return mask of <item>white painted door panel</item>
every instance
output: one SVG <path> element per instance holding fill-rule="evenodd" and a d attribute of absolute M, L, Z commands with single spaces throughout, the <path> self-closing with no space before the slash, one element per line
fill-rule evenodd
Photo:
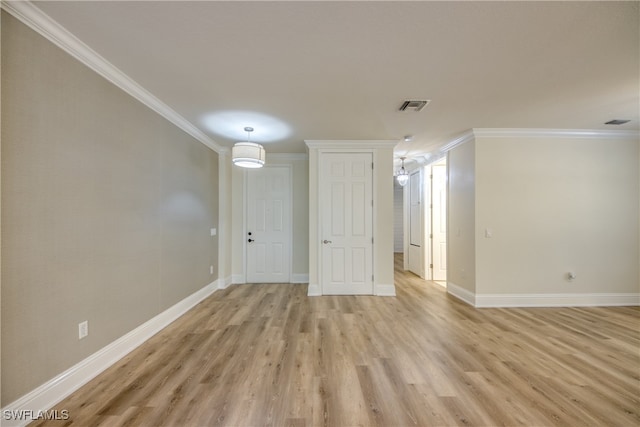
<path fill-rule="evenodd" d="M 446 281 L 447 271 L 447 255 L 446 244 L 447 240 L 446 229 L 447 229 L 446 220 L 447 216 L 446 211 L 447 204 L 446 165 L 433 165 L 432 196 L 432 231 L 433 237 L 432 241 L 433 267 L 433 280 L 442 281 Z"/>
<path fill-rule="evenodd" d="M 422 249 L 424 240 L 422 222 L 422 175 L 420 170 L 410 173 L 409 186 L 409 252 L 408 256 L 409 260 L 408 266 L 410 271 L 422 277 L 424 276 L 423 265 L 423 253 Z"/>
<path fill-rule="evenodd" d="M 266 167 L 259 169 L 247 171 L 247 283 L 288 283 L 290 279 L 290 254 L 291 230 L 290 205 L 291 201 L 290 188 L 290 173 L 287 167 Z"/>
<path fill-rule="evenodd" d="M 373 242 L 372 153 L 326 153 L 321 155 L 320 201 L 321 231 L 321 285 L 323 294 L 373 294 Z"/>

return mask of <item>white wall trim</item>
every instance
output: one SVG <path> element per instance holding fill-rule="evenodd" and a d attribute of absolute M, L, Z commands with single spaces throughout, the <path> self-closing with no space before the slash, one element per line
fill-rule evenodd
<path fill-rule="evenodd" d="M 217 290 L 220 286 L 217 280 L 197 291 L 123 336 L 109 344 L 75 365 L 13 402 L 2 408 L 2 412 L 7 411 L 31 411 L 35 413 L 49 409 L 118 361 Z M 24 426 L 33 420 L 14 421 L 2 419 L 2 426 Z"/>
<path fill-rule="evenodd" d="M 464 133 L 460 136 L 454 139 L 440 148 L 440 152 L 446 153 L 456 147 L 463 144 L 473 140 L 474 138 L 474 131 L 470 130 Z"/>
<path fill-rule="evenodd" d="M 605 306 L 640 306 L 640 293 L 585 293 L 581 294 L 481 294 L 475 295 L 476 307 L 480 308 L 497 307 L 560 307 Z"/>
<path fill-rule="evenodd" d="M 267 162 L 269 164 L 275 164 L 272 162 L 285 161 L 289 161 L 308 160 L 308 154 L 304 153 L 268 153 L 268 157 Z"/>
<path fill-rule="evenodd" d="M 291 283 L 308 283 L 309 281 L 309 274 L 307 273 L 302 274 L 296 273 L 292 273 L 291 276 Z"/>
<path fill-rule="evenodd" d="M 558 129 L 514 128 L 474 128 L 471 133 L 477 137 L 510 138 L 518 137 L 521 138 L 531 137 L 546 138 L 578 138 L 582 139 L 589 138 L 636 138 L 640 137 L 640 132 L 633 130 L 607 130 L 597 129 L 593 130 L 587 129 Z"/>
<path fill-rule="evenodd" d="M 371 150 L 375 148 L 383 148 L 394 147 L 401 141 L 397 140 L 304 140 L 305 144 L 310 148 L 329 149 L 333 152 L 350 151 L 354 149 L 367 150 Z"/>
<path fill-rule="evenodd" d="M 227 276 L 227 277 L 220 280 L 219 279 L 218 288 L 220 290 L 228 288 L 233 282 L 232 280 L 232 276 Z"/>
<path fill-rule="evenodd" d="M 395 285 L 393 284 L 375 284 L 374 289 L 374 295 L 379 296 L 388 296 L 395 297 L 396 295 Z"/>
<path fill-rule="evenodd" d="M 219 153 L 224 148 L 217 143 L 197 127 L 160 100 L 92 49 L 65 28 L 59 24 L 29 1 L 2 1 L 1 7 L 16 18 L 82 63 L 172 123 L 203 144 Z"/>
<path fill-rule="evenodd" d="M 640 131 L 632 130 L 605 130 L 597 129 L 593 130 L 577 129 L 549 129 L 527 128 L 472 128 L 443 146 L 438 150 L 442 153 L 445 153 L 460 145 L 473 140 L 477 137 L 512 138 L 525 138 L 529 137 L 540 138 L 610 138 L 618 138 L 622 139 L 631 138 L 640 138 Z"/>
<path fill-rule="evenodd" d="M 474 293 L 452 282 L 447 281 L 447 292 L 453 296 L 475 307 L 475 301 L 476 297 Z"/>
<path fill-rule="evenodd" d="M 308 296 L 322 296 L 322 293 L 319 284 L 311 284 L 311 282 L 308 286 Z"/>

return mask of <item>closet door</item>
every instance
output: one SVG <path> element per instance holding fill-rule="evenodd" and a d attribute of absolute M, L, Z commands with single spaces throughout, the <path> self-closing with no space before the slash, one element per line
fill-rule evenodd
<path fill-rule="evenodd" d="M 321 279 L 322 295 L 335 294 L 373 294 L 373 196 L 372 153 L 322 153 L 320 161 L 320 210 L 321 232 Z"/>
<path fill-rule="evenodd" d="M 419 276 L 424 277 L 423 258 L 424 260 L 423 249 L 423 242 L 424 238 L 423 233 L 422 178 L 422 174 L 420 168 L 410 174 L 409 185 L 409 227 L 408 262 L 409 270 Z"/>

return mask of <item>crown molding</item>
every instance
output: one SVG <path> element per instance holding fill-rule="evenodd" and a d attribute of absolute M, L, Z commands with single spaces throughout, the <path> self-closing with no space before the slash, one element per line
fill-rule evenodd
<path fill-rule="evenodd" d="M 304 140 L 305 144 L 310 148 L 316 148 L 320 149 L 324 148 L 337 149 L 362 149 L 385 148 L 392 148 L 399 143 L 397 140 Z"/>
<path fill-rule="evenodd" d="M 218 153 L 222 151 L 222 147 L 197 127 L 160 100 L 92 49 L 65 28 L 59 24 L 29 1 L 8 1 L 2 0 L 0 6 L 10 14 L 82 63 L 175 125 L 200 142 Z"/>
<path fill-rule="evenodd" d="M 460 145 L 478 138 L 560 138 L 593 139 L 603 138 L 612 139 L 619 139 L 640 138 L 640 131 L 632 130 L 566 129 L 515 128 L 472 128 L 443 146 L 438 150 L 442 153 L 445 153 Z"/>
<path fill-rule="evenodd" d="M 267 159 L 270 160 L 285 161 L 289 161 L 308 160 L 308 154 L 304 153 L 271 153 L 267 152 Z"/>
<path fill-rule="evenodd" d="M 439 152 L 445 153 L 449 151 L 458 146 L 468 142 L 474 140 L 474 134 L 473 130 L 469 130 L 464 133 L 451 141 L 440 148 Z"/>
<path fill-rule="evenodd" d="M 560 129 L 518 128 L 474 128 L 471 132 L 476 137 L 511 138 L 515 137 L 524 138 L 575 138 L 579 139 L 610 138 L 620 139 L 635 138 L 640 138 L 640 131 L 634 130 L 612 130 L 590 129 Z"/>

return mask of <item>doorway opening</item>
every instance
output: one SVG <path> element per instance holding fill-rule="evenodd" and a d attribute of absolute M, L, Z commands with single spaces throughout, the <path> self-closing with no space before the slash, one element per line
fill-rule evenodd
<path fill-rule="evenodd" d="M 405 188 L 395 184 L 394 189 L 394 250 L 396 254 L 395 261 L 403 263 L 403 269 L 409 271 L 426 280 L 432 281 L 446 288 L 447 272 L 447 209 L 448 175 L 446 157 L 425 166 L 420 166 L 410 171 L 410 178 Z"/>
<path fill-rule="evenodd" d="M 430 229 L 427 241 L 430 241 L 430 257 L 427 261 L 431 271 L 431 275 L 430 279 L 439 284 L 446 287 L 447 273 L 447 194 L 448 190 L 447 179 L 447 167 L 446 158 L 443 158 L 426 167 L 430 168 L 431 202 L 429 211 L 430 219 Z"/>

